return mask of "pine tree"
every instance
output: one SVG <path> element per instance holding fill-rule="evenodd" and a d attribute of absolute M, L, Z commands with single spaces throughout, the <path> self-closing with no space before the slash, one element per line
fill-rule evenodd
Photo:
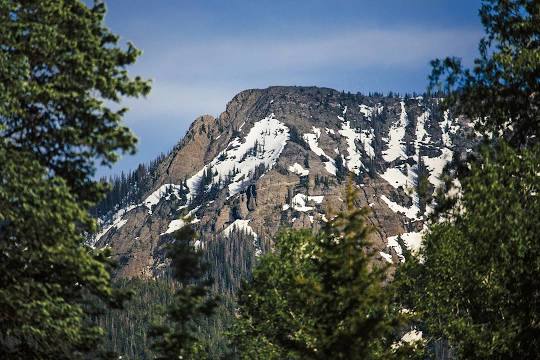
<path fill-rule="evenodd" d="M 0 140 L 0 354 L 7 359 L 81 359 L 85 353 L 92 353 L 97 357 L 96 353 L 103 330 L 88 323 L 89 316 L 102 305 L 119 306 L 123 294 L 112 289 L 110 276 L 111 266 L 107 251 L 94 251 L 81 245 L 84 239 L 81 232 L 94 230 L 95 225 L 88 213 L 71 194 L 64 180 L 57 177 L 50 178 L 45 169 L 28 155 Z"/>
<path fill-rule="evenodd" d="M 56 176 L 64 178 L 71 191 L 82 201 L 95 202 L 104 188 L 92 179 L 96 160 L 105 165 L 110 165 L 117 159 L 119 151 L 134 152 L 135 136 L 120 122 L 127 109 L 112 110 L 109 104 L 120 101 L 123 96 L 136 96 L 148 94 L 149 84 L 138 77 L 129 78 L 127 67 L 135 62 L 140 53 L 131 43 L 124 49 L 118 45 L 118 38 L 104 26 L 105 4 L 98 0 L 90 7 L 80 0 L 55 0 L 49 1 L 31 0 L 27 1 L 1 1 L 0 6 L 0 123 L 0 136 L 10 140 L 14 147 L 32 153 L 38 162 Z"/>
<path fill-rule="evenodd" d="M 539 128 L 538 115 L 540 82 L 537 75 L 540 68 L 540 8 L 537 1 L 523 0 L 484 0 L 479 13 L 487 34 L 480 43 L 480 55 L 473 70 L 463 69 L 458 60 L 451 58 L 433 61 L 432 88 L 444 88 L 447 95 L 446 105 L 476 121 L 475 129 L 485 136 L 482 148 L 466 159 L 458 162 L 438 197 L 439 208 L 437 220 L 425 237 L 419 260 L 412 258 L 398 269 L 397 282 L 402 288 L 402 303 L 417 312 L 426 329 L 428 343 L 447 342 L 458 358 L 475 359 L 513 359 L 536 358 L 540 350 L 540 321 L 537 310 L 540 304 L 539 261 L 540 255 L 538 217 L 540 206 L 538 199 L 540 165 Z M 455 175 L 461 186 L 455 187 L 456 180 Z M 450 196 L 452 188 L 457 196 Z"/>
<path fill-rule="evenodd" d="M 335 158 L 336 176 L 338 180 L 339 181 L 343 181 L 347 179 L 348 170 L 341 155 L 340 155 Z"/>

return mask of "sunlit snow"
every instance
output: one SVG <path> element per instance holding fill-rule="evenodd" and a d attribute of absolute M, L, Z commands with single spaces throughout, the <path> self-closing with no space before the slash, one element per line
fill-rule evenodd
<path fill-rule="evenodd" d="M 284 124 L 277 120 L 273 112 L 271 115 L 253 124 L 253 126 L 242 143 L 238 137 L 232 141 L 227 148 L 206 165 L 196 174 L 186 181 L 190 190 L 188 197 L 189 201 L 201 190 L 206 191 L 209 189 L 199 189 L 202 178 L 207 171 L 213 171 L 212 184 L 218 184 L 221 188 L 222 184 L 228 183 L 229 196 L 232 196 L 243 190 L 252 180 L 256 170 L 259 166 L 264 166 L 266 170 L 271 169 L 279 157 L 289 138 L 289 129 Z"/>
<path fill-rule="evenodd" d="M 383 151 L 383 157 L 386 162 L 391 162 L 399 158 L 406 158 L 405 148 L 405 144 L 403 142 L 403 138 L 405 135 L 405 130 L 408 123 L 408 119 L 405 107 L 404 101 L 401 101 L 401 113 L 398 122 L 394 123 L 391 127 L 389 131 L 389 137 L 387 145 L 387 150 Z"/>
<path fill-rule="evenodd" d="M 180 229 L 186 224 L 184 220 L 182 219 L 175 219 L 177 220 L 173 220 L 169 223 L 168 228 L 165 232 L 160 234 L 160 236 L 163 235 L 172 233 Z"/>
<path fill-rule="evenodd" d="M 398 204 L 394 202 L 389 199 L 384 195 L 381 195 L 381 199 L 385 202 L 390 209 L 396 213 L 402 213 L 407 217 L 411 219 L 417 219 L 419 211 L 419 210 L 418 206 L 414 204 L 409 207 L 406 207 Z"/>
<path fill-rule="evenodd" d="M 402 239 L 408 250 L 410 250 L 413 254 L 418 252 L 421 246 L 422 238 L 426 228 L 420 232 L 410 232 L 399 235 L 393 236 L 387 238 L 387 246 L 395 249 L 396 253 L 402 262 L 404 260 L 403 255 L 403 251 L 397 240 L 401 236 Z"/>
<path fill-rule="evenodd" d="M 304 212 L 314 210 L 315 206 L 308 206 L 309 203 L 321 204 L 324 198 L 323 195 L 312 196 L 301 194 L 296 194 L 292 199 L 291 204 L 292 202 L 292 208 L 297 211 Z M 289 204 L 285 204 L 282 209 L 287 211 L 290 207 Z"/>
<path fill-rule="evenodd" d="M 249 225 L 250 220 L 246 220 L 238 219 L 228 226 L 222 231 L 222 235 L 227 237 L 231 235 L 229 234 L 235 230 L 238 231 L 242 231 L 246 233 L 247 234 L 251 235 L 256 239 L 257 239 L 257 235 L 255 232 Z"/>
<path fill-rule="evenodd" d="M 296 163 L 295 163 L 287 168 L 291 172 L 296 174 L 300 176 L 306 176 L 309 174 L 309 170 L 308 169 L 304 169 L 300 164 Z"/>
<path fill-rule="evenodd" d="M 350 127 L 350 121 L 345 121 L 344 117 L 338 116 L 339 119 L 342 123 L 342 127 L 340 131 L 339 129 L 339 134 L 346 138 L 347 148 L 348 154 L 345 159 L 348 170 L 358 175 L 361 169 L 366 167 L 361 163 L 361 152 L 357 148 L 356 144 L 356 140 L 360 140 L 360 134 Z"/>
<path fill-rule="evenodd" d="M 182 185 L 169 184 L 165 184 L 161 186 L 151 194 L 143 201 L 143 205 L 148 208 L 148 213 L 151 214 L 153 206 L 157 205 L 162 197 L 167 197 L 167 201 L 171 195 L 175 195 L 177 197 L 182 188 Z"/>
<path fill-rule="evenodd" d="M 367 120 L 371 120 L 373 115 L 377 113 L 381 113 L 384 107 L 379 104 L 376 105 L 378 106 L 372 107 L 364 104 L 360 104 L 362 105 L 359 105 L 360 111 L 364 116 Z"/>
<path fill-rule="evenodd" d="M 392 258 L 393 257 L 389 254 L 381 251 L 379 253 L 382 257 L 385 260 L 390 263 L 393 263 Z"/>
<path fill-rule="evenodd" d="M 321 135 L 321 129 L 314 127 L 312 127 L 313 133 L 305 133 L 303 136 L 304 140 L 307 142 L 310 148 L 316 155 L 324 157 L 327 161 L 324 162 L 325 167 L 328 172 L 333 175 L 337 175 L 336 174 L 335 160 L 327 155 L 319 146 L 318 141 Z"/>
<path fill-rule="evenodd" d="M 229 237 L 232 231 L 241 231 L 249 235 L 253 236 L 253 240 L 255 248 L 255 255 L 259 257 L 262 252 L 258 245 L 257 238 L 258 240 L 258 236 L 253 229 L 249 225 L 250 220 L 237 219 L 231 224 L 222 231 L 222 235 L 225 237 Z"/>
<path fill-rule="evenodd" d="M 123 216 L 133 209 L 139 206 L 139 204 L 134 205 L 130 205 L 119 210 L 114 214 L 112 215 L 111 220 L 109 224 L 100 224 L 102 227 L 101 231 L 95 235 L 96 236 L 88 241 L 88 245 L 93 247 L 99 240 L 102 237 L 110 230 L 113 228 L 119 229 L 126 224 L 127 220 L 123 219 Z"/>

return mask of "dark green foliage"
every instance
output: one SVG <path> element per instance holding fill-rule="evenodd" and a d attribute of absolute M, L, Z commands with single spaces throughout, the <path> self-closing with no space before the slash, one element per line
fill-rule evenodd
<path fill-rule="evenodd" d="M 491 131 L 495 136 L 503 132 L 514 146 L 530 142 L 535 143 L 540 137 L 539 111 L 540 107 L 540 3 L 536 0 L 483 0 L 480 15 L 486 34 L 479 44 L 480 57 L 476 59 L 472 70 L 464 68 L 458 58 L 437 59 L 432 62 L 433 71 L 430 77 L 432 90 L 445 90 L 447 96 L 446 105 L 454 107 L 456 112 L 464 115 L 471 119 L 478 119 L 475 125 L 475 129 L 486 135 Z"/>
<path fill-rule="evenodd" d="M 334 182 L 327 176 L 316 174 L 315 177 L 315 181 L 314 179 L 315 186 L 318 186 L 328 188 L 326 189 L 330 188 L 330 184 L 334 185 Z"/>
<path fill-rule="evenodd" d="M 432 203 L 432 189 L 431 185 L 429 181 L 429 172 L 421 156 L 420 155 L 417 167 L 417 174 L 418 174 L 416 186 L 416 190 L 418 195 L 419 201 L 419 208 L 421 213 L 424 213 L 426 210 L 426 205 Z"/>
<path fill-rule="evenodd" d="M 94 251 L 81 245 L 83 241 L 81 231 L 93 231 L 95 223 L 70 193 L 63 179 L 48 177 L 44 168 L 25 154 L 0 141 L 0 353 L 6 359 L 72 359 L 81 358 L 83 354 L 95 350 L 103 333 L 101 328 L 87 324 L 88 316 L 101 305 L 120 305 L 121 293 L 112 290 L 110 283 L 110 262 L 107 251 Z"/>
<path fill-rule="evenodd" d="M 302 147 L 307 150 L 309 149 L 309 146 L 304 139 L 297 127 L 291 125 L 290 130 L 289 137 L 290 141 L 291 141 L 298 144 Z"/>
<path fill-rule="evenodd" d="M 152 339 L 146 335 L 153 324 L 164 322 L 164 309 L 172 303 L 177 283 L 170 279 L 143 280 L 137 279 L 130 280 L 121 280 L 115 285 L 120 288 L 129 289 L 134 294 L 130 300 L 125 303 L 123 310 L 109 310 L 97 319 L 97 323 L 106 329 L 107 334 L 105 347 L 110 351 L 117 353 L 122 359 L 143 360 L 155 359 L 150 347 Z M 199 357 L 203 358 L 217 359 L 227 352 L 224 335 L 228 324 L 232 323 L 233 313 L 235 305 L 232 297 L 225 294 L 220 294 L 220 303 L 211 317 L 197 319 L 196 323 L 197 331 L 196 336 L 204 345 L 204 351 Z"/>
<path fill-rule="evenodd" d="M 186 226 L 174 233 L 175 242 L 169 245 L 167 255 L 171 262 L 172 275 L 180 284 L 174 295 L 174 299 L 167 309 L 166 321 L 162 324 L 154 326 L 148 334 L 155 338 L 151 347 L 156 355 L 156 359 L 173 359 L 180 358 L 185 359 L 201 357 L 205 350 L 203 344 L 197 337 L 197 325 L 195 320 L 204 317 L 208 317 L 214 312 L 216 305 L 216 299 L 209 296 L 208 281 L 200 281 L 206 270 L 206 266 L 201 260 L 201 253 L 192 246 L 195 238 L 195 234 L 191 226 Z M 193 281 L 199 281 L 199 283 L 193 283 Z"/>
<path fill-rule="evenodd" d="M 89 323 L 89 318 L 105 305 L 120 306 L 122 293 L 111 288 L 110 274 L 111 264 L 107 251 L 94 251 L 83 245 L 83 234 L 95 231 L 95 224 L 87 212 L 99 200 L 107 186 L 93 180 L 96 160 L 107 166 L 117 159 L 118 151 L 134 151 L 135 138 L 121 122 L 126 109 L 112 110 L 108 104 L 120 101 L 122 97 L 143 95 L 149 91 L 148 82 L 128 76 L 127 67 L 134 63 L 140 52 L 131 45 L 123 48 L 118 45 L 118 38 L 104 26 L 105 6 L 99 1 L 90 7 L 78 0 L 26 1 L 7 0 L 0 3 L 0 154 L 0 355 L 12 359 L 77 359 L 90 352 L 94 358 L 100 356 L 99 341 L 103 330 Z"/>
<path fill-rule="evenodd" d="M 373 264 L 367 238 L 372 230 L 365 222 L 368 209 L 358 209 L 354 203 L 354 193 L 350 187 L 347 199 L 347 210 L 339 214 L 317 235 L 307 230 L 283 232 L 277 240 L 275 252 L 262 257 L 253 274 L 253 279 L 244 286 L 239 296 L 239 318 L 232 332 L 233 347 L 239 357 L 245 359 L 376 359 L 411 358 L 415 356 L 414 345 L 391 346 L 399 341 L 399 335 L 405 323 L 405 316 L 390 304 L 390 288 L 384 286 L 386 279 L 386 269 Z"/>
<path fill-rule="evenodd" d="M 447 338 L 460 359 L 535 359 L 540 351 L 540 277 L 540 223 L 537 216 L 540 212 L 540 182 L 538 178 L 540 171 L 540 147 L 517 151 L 504 144 L 482 153 L 482 163 L 473 163 L 469 176 L 462 179 L 462 194 L 457 206 L 442 215 L 449 220 L 440 224 L 434 224 L 426 237 L 421 256 L 424 260 L 423 264 L 411 260 L 403 270 L 405 274 L 404 292 L 412 293 L 412 305 L 423 320 L 432 340 L 439 338 Z"/>
<path fill-rule="evenodd" d="M 112 164 L 117 158 L 117 150 L 134 151 L 135 137 L 120 122 L 127 109 L 112 110 L 106 102 L 119 102 L 122 96 L 138 96 L 149 92 L 149 84 L 137 77 L 133 79 L 128 76 L 127 67 L 135 62 L 141 52 L 129 44 L 125 50 L 118 46 L 118 37 L 110 32 L 104 25 L 105 7 L 99 0 L 90 8 L 80 0 L 48 1 L 10 1 L 0 2 L 0 112 L 1 136 L 9 139 L 15 147 L 32 153 L 40 163 L 58 177 L 64 178 L 68 186 L 78 199 L 95 201 L 100 188 L 92 179 L 95 159 L 104 164 Z"/>
<path fill-rule="evenodd" d="M 477 120 L 475 129 L 484 135 L 484 148 L 476 154 L 456 163 L 452 168 L 462 185 L 456 189 L 451 176 L 438 196 L 438 222 L 432 225 L 425 239 L 421 253 L 422 263 L 412 258 L 399 268 L 396 279 L 401 289 L 401 304 L 415 309 L 424 324 L 432 349 L 447 341 L 458 358 L 475 359 L 512 359 L 537 358 L 540 350 L 540 331 L 538 314 L 540 287 L 538 276 L 540 272 L 540 230 L 537 219 L 540 212 L 539 190 L 540 150 L 537 144 L 540 126 L 538 119 L 540 81 L 538 77 L 540 66 L 540 5 L 538 1 L 520 0 L 484 0 L 479 14 L 487 34 L 480 43 L 480 57 L 476 60 L 473 70 L 463 69 L 459 61 L 452 58 L 434 61 L 430 88 L 444 88 L 447 96 L 446 106 L 452 106 L 456 112 Z"/>
<path fill-rule="evenodd" d="M 255 255 L 256 250 L 253 236 L 237 230 L 232 230 L 226 238 L 219 237 L 205 242 L 204 260 L 209 264 L 209 271 L 214 282 L 213 287 L 215 291 L 220 294 L 235 294 L 241 285 L 241 280 L 249 277 L 256 260 Z M 268 248 L 268 244 L 260 244 Z"/>
<path fill-rule="evenodd" d="M 122 310 L 109 310 L 96 319 L 96 323 L 105 329 L 107 334 L 105 344 L 107 349 L 116 353 L 124 359 L 151 359 L 150 340 L 147 335 L 152 323 L 161 323 L 163 319 L 163 308 L 171 303 L 174 295 L 174 282 L 169 280 L 147 280 L 134 279 L 130 280 L 119 280 L 114 286 L 121 289 L 129 289 L 133 294 L 130 300 L 126 301 Z"/>

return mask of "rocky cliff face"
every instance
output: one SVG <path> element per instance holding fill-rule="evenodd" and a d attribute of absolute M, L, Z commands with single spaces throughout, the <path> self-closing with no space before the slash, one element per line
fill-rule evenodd
<path fill-rule="evenodd" d="M 280 227 L 312 228 L 316 231 L 335 212 L 342 208 L 347 179 L 351 175 L 359 192 L 358 206 L 368 206 L 373 210 L 369 220 L 378 228 L 371 242 L 379 252 L 381 261 L 400 262 L 401 248 L 396 238 L 400 234 L 405 245 L 413 250 L 418 247 L 426 216 L 431 209 L 431 196 L 438 185 L 443 167 L 454 156 L 460 156 L 471 146 L 467 136 L 471 131 L 466 121 L 448 112 L 441 112 L 438 107 L 439 99 L 418 97 L 411 98 L 351 95 L 324 88 L 306 87 L 272 87 L 264 90 L 247 90 L 234 97 L 219 117 L 203 116 L 195 120 L 184 138 L 159 166 L 154 189 L 138 202 L 115 211 L 102 219 L 103 230 L 92 240 L 96 247 L 110 246 L 120 260 L 119 277 L 152 277 L 160 274 L 165 267 L 163 249 L 175 230 L 190 221 L 199 230 L 200 238 L 196 245 L 205 248 L 226 248 L 233 237 L 249 243 L 247 250 L 256 254 L 267 251 Z"/>

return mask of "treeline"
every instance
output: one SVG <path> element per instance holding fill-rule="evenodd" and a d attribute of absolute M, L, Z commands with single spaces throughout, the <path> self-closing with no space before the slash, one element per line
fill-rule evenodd
<path fill-rule="evenodd" d="M 148 164 L 139 164 L 136 170 L 130 171 L 127 174 L 123 172 L 119 175 L 112 176 L 108 178 L 101 178 L 100 182 L 108 185 L 110 189 L 99 203 L 92 208 L 91 212 L 94 217 L 99 218 L 112 212 L 128 205 L 141 202 L 144 195 L 154 187 L 156 181 L 158 165 L 169 155 L 161 154 Z"/>

